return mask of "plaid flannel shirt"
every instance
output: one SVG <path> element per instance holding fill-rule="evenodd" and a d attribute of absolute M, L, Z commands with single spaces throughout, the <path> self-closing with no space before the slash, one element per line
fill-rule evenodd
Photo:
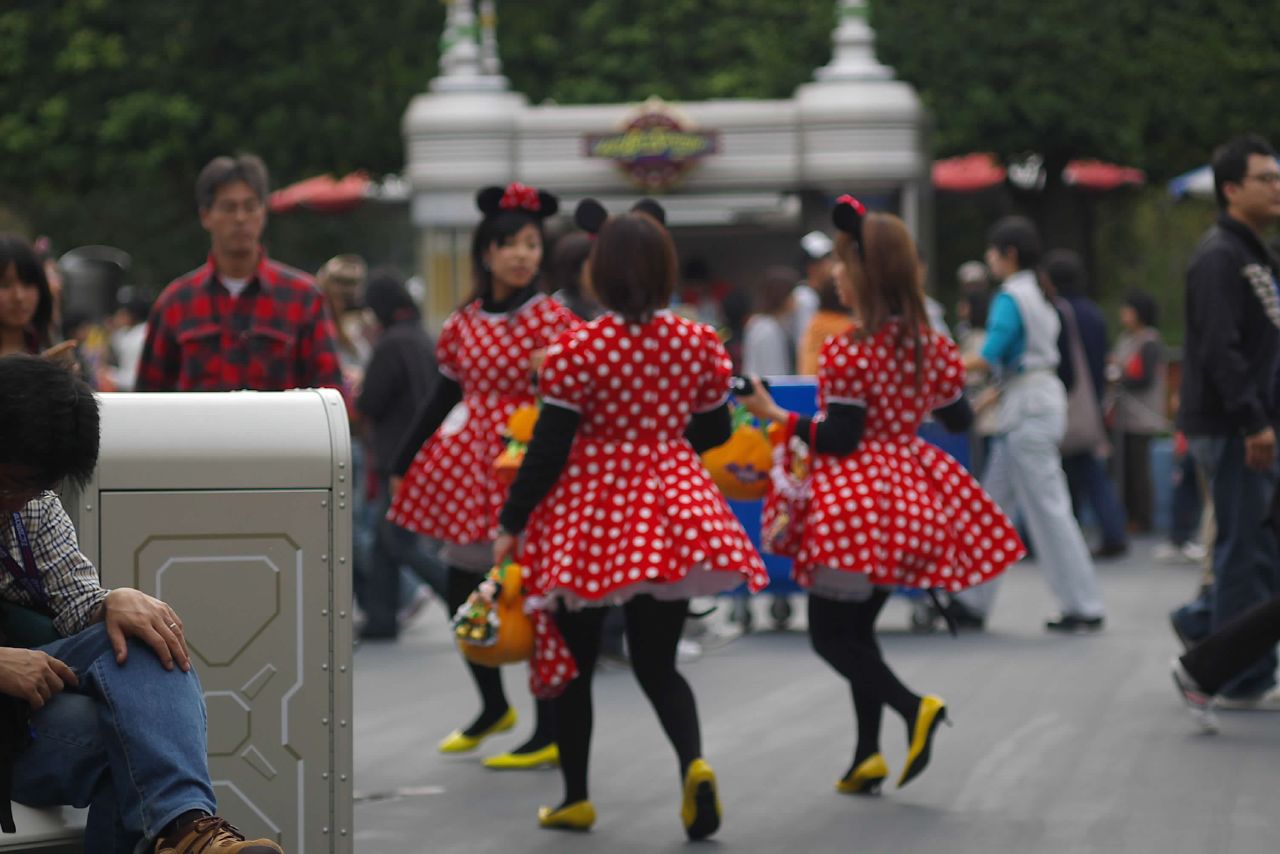
<path fill-rule="evenodd" d="M 80 551 L 72 522 L 55 493 L 45 492 L 25 506 L 20 512 L 45 589 L 55 628 L 64 636 L 73 635 L 87 627 L 108 593 L 100 584 L 96 568 Z M 28 607 L 38 607 L 26 589 L 5 569 L 0 569 L 0 599 Z M 22 555 L 10 516 L 0 513 L 0 546 L 21 565 Z"/>
<path fill-rule="evenodd" d="M 238 297 L 233 297 L 219 279 L 212 256 L 205 265 L 172 282 L 159 297 L 150 317 L 136 384 L 137 391 L 225 391 L 245 389 L 268 391 L 327 386 L 342 389 L 342 381 L 336 349 L 334 328 L 322 296 L 310 276 L 267 258 L 264 252 L 252 279 Z"/>

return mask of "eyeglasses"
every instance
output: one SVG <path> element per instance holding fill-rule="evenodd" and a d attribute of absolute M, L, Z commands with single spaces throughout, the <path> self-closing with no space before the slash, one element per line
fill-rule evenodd
<path fill-rule="evenodd" d="M 1255 180 L 1265 184 L 1271 187 L 1275 187 L 1280 185 L 1280 172 L 1267 172 L 1258 174 L 1244 176 L 1244 180 Z"/>
<path fill-rule="evenodd" d="M 241 203 L 237 203 L 233 201 L 222 201 L 218 202 L 213 205 L 213 210 L 218 213 L 224 215 L 233 215 L 238 211 L 242 210 L 247 214 L 252 215 L 261 211 L 263 207 L 263 203 L 258 198 L 250 198 Z"/>

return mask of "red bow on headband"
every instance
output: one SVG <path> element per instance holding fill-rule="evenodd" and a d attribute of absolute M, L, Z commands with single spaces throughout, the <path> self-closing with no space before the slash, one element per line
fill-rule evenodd
<path fill-rule="evenodd" d="M 532 212 L 538 212 L 541 207 L 538 191 L 534 188 L 520 183 L 514 182 L 507 186 L 499 204 L 499 208 L 508 210 L 521 209 Z"/>
<path fill-rule="evenodd" d="M 847 204 L 853 208 L 857 212 L 859 216 L 865 216 L 866 212 L 865 206 L 856 198 L 849 194 L 844 194 L 836 199 L 836 205 Z"/>

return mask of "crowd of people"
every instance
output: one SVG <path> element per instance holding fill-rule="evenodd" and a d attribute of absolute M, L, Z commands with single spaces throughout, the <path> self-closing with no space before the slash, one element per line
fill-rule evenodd
<path fill-rule="evenodd" d="M 793 560 L 793 578 L 806 591 L 811 646 L 852 689 L 856 740 L 837 792 L 876 793 L 891 773 L 879 747 L 885 706 L 904 721 L 909 746 L 898 787 L 927 770 L 947 701 L 910 690 L 890 668 L 876 639 L 875 621 L 895 588 L 930 591 L 933 617 L 972 631 L 986 626 L 1004 570 L 1032 550 L 1059 609 L 1044 625 L 1053 633 L 1100 632 L 1107 615 L 1094 561 L 1126 552 L 1131 534 L 1154 529 L 1151 440 L 1176 428 L 1184 441 L 1171 554 L 1188 556 L 1198 515 L 1209 572 L 1198 596 L 1171 616 L 1186 653 L 1172 664 L 1175 685 L 1203 727 L 1216 727 L 1215 708 L 1280 708 L 1275 653 L 1280 567 L 1275 426 L 1280 414 L 1280 265 L 1260 236 L 1280 215 L 1280 164 L 1264 139 L 1242 136 L 1217 150 L 1213 164 L 1221 216 L 1197 250 L 1187 277 L 1187 330 L 1179 391 L 1172 395 L 1155 300 L 1139 291 L 1126 295 L 1112 345 L 1077 254 L 1045 251 L 1032 221 L 1005 216 L 987 232 L 984 259 L 961 266 L 954 336 L 924 288 L 925 264 L 904 222 L 843 195 L 831 210 L 833 237 L 816 230 L 799 241 L 806 272 L 770 266 L 748 292 L 719 287 L 704 264 L 682 266 L 661 205 L 648 199 L 615 216 L 588 199 L 573 212 L 576 229 L 547 250 L 546 223 L 561 207 L 555 194 L 520 184 L 481 189 L 470 256 L 475 288 L 432 339 L 402 274 L 339 254 L 312 277 L 265 255 L 267 168 L 253 155 L 214 158 L 196 178 L 197 207 L 212 248 L 204 264 L 168 285 L 151 306 L 125 293 L 96 357 L 69 336 L 86 332 L 59 311 L 55 268 L 23 239 L 0 236 L 0 483 L 3 626 L 0 673 L 5 751 L 19 802 L 89 806 L 89 850 L 279 852 L 275 842 L 248 840 L 216 812 L 204 756 L 204 703 L 187 655 L 180 614 L 137 590 L 102 590 L 52 489 L 91 476 L 98 454 L 97 407 L 89 387 L 157 392 L 335 387 L 348 399 L 363 501 L 357 511 L 357 591 L 364 640 L 393 640 L 417 607 L 434 595 L 450 616 L 474 594 L 490 568 L 512 558 L 521 563 L 536 634 L 529 676 L 537 713 L 527 740 L 484 763 L 493 768 L 560 767 L 564 797 L 537 814 L 542 828 L 587 830 L 597 821 L 587 773 L 593 726 L 592 675 L 613 621 L 625 636 L 629 662 L 676 755 L 681 824 L 691 840 L 712 836 L 722 820 L 717 778 L 705 755 L 694 690 L 676 666 L 692 598 L 769 584 L 760 555 L 698 457 L 729 439 L 732 405 L 775 427 L 793 490 L 774 495 L 763 547 Z M 438 744 L 443 753 L 468 753 L 518 722 L 498 669 L 467 661 L 480 710 Z M 507 418 L 529 404 L 540 412 L 514 483 L 496 473 Z M 815 374 L 818 414 L 789 413 L 774 401 L 762 375 Z M 926 419 L 972 437 L 969 469 L 917 435 Z M 1100 541 L 1090 550 L 1080 520 L 1097 522 Z M 17 631 L 10 611 L 34 617 Z"/>

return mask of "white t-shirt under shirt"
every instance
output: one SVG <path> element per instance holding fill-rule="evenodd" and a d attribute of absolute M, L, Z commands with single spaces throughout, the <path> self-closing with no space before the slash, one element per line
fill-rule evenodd
<path fill-rule="evenodd" d="M 249 281 L 249 278 L 234 278 L 223 276 L 219 276 L 219 280 L 228 291 L 233 298 L 237 298 L 245 289 Z"/>

